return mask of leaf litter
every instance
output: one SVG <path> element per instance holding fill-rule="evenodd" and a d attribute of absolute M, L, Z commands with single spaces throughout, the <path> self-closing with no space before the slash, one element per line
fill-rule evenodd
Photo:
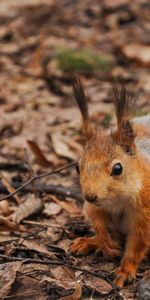
<path fill-rule="evenodd" d="M 67 70 L 75 71 L 82 76 L 88 95 L 92 120 L 95 124 L 100 123 L 107 127 L 114 121 L 114 115 L 111 97 L 111 86 L 114 81 L 124 78 L 131 92 L 136 95 L 136 101 L 135 114 L 139 115 L 149 112 L 149 99 L 150 95 L 149 80 L 149 66 L 150 62 L 149 49 L 149 6 L 148 1 L 139 0 L 135 3 L 125 0 L 94 2 L 90 0 L 72 2 L 68 0 L 63 0 L 60 7 L 59 1 L 47 0 L 42 1 L 36 0 L 26 1 L 0 0 L 0 66 L 1 70 L 0 83 L 1 92 L 0 99 L 1 118 L 0 123 L 0 165 L 3 172 L 1 178 L 1 197 L 11 193 L 23 183 L 36 174 L 40 175 L 46 170 L 53 171 L 76 159 L 80 156 L 84 142 L 82 134 L 80 116 L 74 102 L 71 89 L 71 76 Z M 83 235 L 92 234 L 90 227 L 85 225 L 82 209 L 82 199 L 77 175 L 74 166 L 59 173 L 55 173 L 40 179 L 13 196 L 0 202 L 0 299 L 62 299 L 67 300 L 88 299 L 138 299 L 138 292 L 141 298 L 148 290 L 149 276 L 143 274 L 149 268 L 147 259 L 143 264 L 143 269 L 139 271 L 135 283 L 127 286 L 120 292 L 115 290 L 112 284 L 112 272 L 117 265 L 117 261 L 111 261 L 93 254 L 86 257 L 73 257 L 69 252 L 69 246 L 73 238 Z M 29 150 L 29 162 L 26 161 L 25 149 Z M 94 65 L 97 59 L 98 67 Z"/>

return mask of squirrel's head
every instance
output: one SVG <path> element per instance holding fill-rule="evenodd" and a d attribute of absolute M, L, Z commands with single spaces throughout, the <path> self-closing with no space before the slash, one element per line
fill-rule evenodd
<path fill-rule="evenodd" d="M 84 133 L 87 140 L 78 164 L 78 171 L 80 175 L 80 181 L 83 194 L 85 200 L 100 207 L 106 207 L 132 197 L 133 198 L 140 189 L 140 181 L 137 170 L 136 148 L 134 143 L 135 135 L 130 120 L 130 113 L 133 102 L 128 95 L 124 86 L 113 89 L 113 95 L 117 119 L 117 128 L 110 134 L 106 134 L 101 127 L 94 129 L 91 124 L 89 116 L 87 101 L 82 83 L 80 79 L 74 78 L 73 87 L 75 97 L 82 115 Z"/>

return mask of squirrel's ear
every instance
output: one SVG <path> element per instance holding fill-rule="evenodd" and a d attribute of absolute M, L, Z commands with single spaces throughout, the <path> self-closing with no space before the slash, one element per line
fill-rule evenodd
<path fill-rule="evenodd" d="M 134 102 L 127 91 L 125 85 L 123 84 L 119 87 L 115 86 L 113 89 L 113 98 L 116 112 L 117 120 L 117 129 L 113 135 L 113 137 L 116 143 L 120 145 L 127 154 L 131 155 L 135 155 L 135 146 L 134 142 L 135 138 L 135 134 L 133 130 L 131 122 L 130 123 L 131 114 Z"/>
<path fill-rule="evenodd" d="M 93 136 L 94 130 L 92 126 L 91 127 L 91 123 L 89 115 L 87 100 L 87 98 L 85 94 L 84 87 L 80 78 L 78 78 L 75 76 L 73 76 L 72 85 L 75 98 L 79 108 L 82 116 L 83 126 L 84 133 L 87 139 L 91 138 Z"/>

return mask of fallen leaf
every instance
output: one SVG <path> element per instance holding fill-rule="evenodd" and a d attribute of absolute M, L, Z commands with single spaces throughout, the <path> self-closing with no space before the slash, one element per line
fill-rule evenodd
<path fill-rule="evenodd" d="M 48 167 L 52 165 L 52 163 L 48 160 L 47 159 L 38 145 L 35 141 L 28 140 L 27 142 L 36 159 L 38 164 L 45 168 L 46 167 Z"/>
<path fill-rule="evenodd" d="M 55 279 L 58 285 L 64 287 L 62 288 L 67 289 L 72 288 L 72 284 L 73 285 L 75 280 L 75 276 L 74 271 L 69 268 L 60 266 L 56 267 L 55 267 L 51 269 L 51 274 L 52 272 L 53 279 Z"/>
<path fill-rule="evenodd" d="M 3 184 L 7 189 L 9 192 L 10 193 L 16 192 L 15 191 L 15 190 L 10 184 L 4 175 L 1 173 L 1 180 Z M 16 199 L 17 204 L 20 204 L 20 199 L 18 195 L 16 194 L 12 196 L 14 197 L 15 201 Z"/>
<path fill-rule="evenodd" d="M 110 293 L 112 290 L 112 286 L 108 282 L 101 278 L 95 277 L 91 275 L 87 274 L 85 274 L 84 277 L 84 281 L 86 286 L 92 290 L 94 289 L 95 291 L 100 292 L 100 293 L 105 295 L 106 294 Z"/>
<path fill-rule="evenodd" d="M 80 300 L 81 298 L 82 292 L 82 288 L 80 283 L 78 282 L 77 281 L 76 286 L 74 293 L 71 295 L 60 298 L 63 300 Z"/>
<path fill-rule="evenodd" d="M 25 202 L 20 205 L 17 209 L 10 217 L 11 220 L 18 224 L 19 223 L 24 219 L 34 214 L 36 214 L 42 210 L 43 206 L 41 199 L 37 198 L 35 198 L 35 195 L 30 195 L 30 196 Z"/>
<path fill-rule="evenodd" d="M 45 205 L 45 209 L 44 207 L 43 213 L 45 216 L 49 216 L 56 215 L 60 213 L 61 209 L 60 205 L 59 205 L 55 203 L 48 203 L 46 204 Z"/>
<path fill-rule="evenodd" d="M 9 263 L 1 264 L 0 267 L 0 299 L 5 299 L 9 293 L 12 285 L 14 282 L 15 281 L 17 272 L 19 271 L 21 266 L 22 262 L 11 262 L 13 263 Z"/>
<path fill-rule="evenodd" d="M 46 247 L 45 248 L 44 244 L 41 243 L 34 240 L 23 240 L 23 242 L 21 244 L 25 246 L 28 249 L 33 250 L 40 253 L 45 254 L 47 254 L 45 255 L 51 258 L 55 258 L 56 260 L 56 256 L 53 253 L 53 252 L 48 251 Z"/>
<path fill-rule="evenodd" d="M 116 1 L 112 0 L 105 0 L 104 2 L 104 6 L 108 8 L 108 9 L 112 9 L 116 10 L 117 8 L 121 8 L 122 6 L 127 5 L 129 4 L 130 0 L 114 0 Z"/>
<path fill-rule="evenodd" d="M 143 66 L 148 67 L 150 66 L 150 46 L 148 45 L 134 43 L 130 43 L 130 44 L 125 45 L 122 49 L 123 52 L 126 57 L 131 60 L 136 61 Z"/>
<path fill-rule="evenodd" d="M 146 271 L 144 276 L 140 281 L 138 285 L 137 292 L 138 290 L 138 299 L 142 300 L 146 300 L 150 299 L 150 270 Z"/>
<path fill-rule="evenodd" d="M 77 207 L 77 206 L 74 202 L 70 201 L 64 201 L 60 200 L 54 196 L 52 194 L 50 197 L 51 201 L 52 200 L 58 204 L 61 206 L 59 207 L 61 207 L 70 214 L 73 215 L 80 215 L 81 213 L 81 211 L 79 207 Z"/>
<path fill-rule="evenodd" d="M 0 214 L 5 215 L 3 216 L 8 216 L 9 215 L 11 211 L 9 206 L 9 202 L 6 200 L 2 200 L 4 201 L 0 201 Z"/>
<path fill-rule="evenodd" d="M 76 153 L 71 150 L 67 144 L 64 137 L 60 134 L 56 132 L 51 134 L 52 145 L 55 152 L 60 156 L 70 159 L 77 159 L 77 157 Z"/>
<path fill-rule="evenodd" d="M 0 216 L 0 231 L 17 231 L 15 230 L 20 231 L 24 231 L 24 226 L 20 225 L 18 225 L 12 221 L 5 217 Z"/>

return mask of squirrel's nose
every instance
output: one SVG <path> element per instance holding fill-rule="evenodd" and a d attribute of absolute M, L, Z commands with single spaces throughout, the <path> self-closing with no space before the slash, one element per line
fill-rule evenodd
<path fill-rule="evenodd" d="M 95 203 L 97 199 L 97 196 L 96 195 L 84 194 L 84 196 L 85 200 L 91 203 Z"/>

